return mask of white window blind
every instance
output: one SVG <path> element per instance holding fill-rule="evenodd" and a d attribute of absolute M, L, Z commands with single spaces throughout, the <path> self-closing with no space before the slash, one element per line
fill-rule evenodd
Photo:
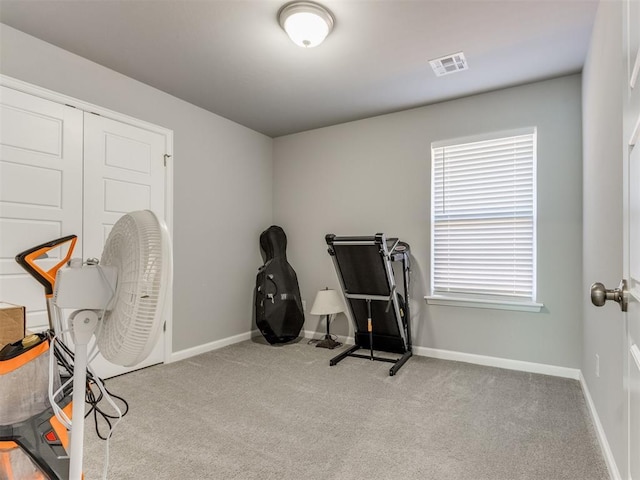
<path fill-rule="evenodd" d="M 444 142 L 432 145 L 432 295 L 469 294 L 482 298 L 487 296 L 535 302 L 535 194 L 536 134 L 533 128 L 513 134 L 474 141 Z"/>

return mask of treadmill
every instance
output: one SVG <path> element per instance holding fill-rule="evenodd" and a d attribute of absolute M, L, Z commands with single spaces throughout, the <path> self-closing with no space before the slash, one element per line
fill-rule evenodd
<path fill-rule="evenodd" d="M 412 355 L 409 303 L 410 261 L 410 246 L 396 238 L 388 238 L 382 233 L 378 233 L 373 236 L 337 236 L 333 234 L 326 235 L 325 239 L 338 276 L 347 307 L 354 325 L 355 335 L 355 345 L 330 360 L 331 367 L 348 357 L 355 357 L 378 361 L 393 363 L 389 371 L 390 376 L 394 376 Z M 393 358 L 379 356 L 374 352 L 387 352 L 399 355 Z M 401 277 L 402 286 L 399 290 L 396 282 L 396 275 Z M 367 354 L 360 353 L 361 350 L 368 350 Z"/>

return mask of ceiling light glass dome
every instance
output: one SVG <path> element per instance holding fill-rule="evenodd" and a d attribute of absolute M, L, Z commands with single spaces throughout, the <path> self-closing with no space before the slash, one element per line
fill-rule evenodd
<path fill-rule="evenodd" d="M 289 3 L 283 6 L 278 15 L 280 24 L 295 44 L 305 48 L 311 48 L 320 44 L 333 29 L 334 19 L 331 13 L 326 9 L 320 5 L 312 2 L 301 1 Z"/>

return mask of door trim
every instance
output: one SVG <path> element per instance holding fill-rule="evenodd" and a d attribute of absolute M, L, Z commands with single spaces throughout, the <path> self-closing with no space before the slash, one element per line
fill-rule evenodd
<path fill-rule="evenodd" d="M 100 115 L 107 118 L 163 135 L 166 139 L 165 154 L 169 156 L 169 161 L 166 162 L 165 192 L 165 220 L 171 239 L 173 239 L 173 182 L 175 157 L 173 153 L 173 130 L 163 127 L 105 108 L 38 86 L 5 75 L 0 73 L 0 85 L 31 95 L 58 103 L 76 108 L 80 110 Z M 168 296 L 165 307 L 167 311 L 166 324 L 164 335 L 164 363 L 170 363 L 172 354 L 172 337 L 173 327 L 172 322 L 173 314 L 173 283 L 169 287 Z"/>
<path fill-rule="evenodd" d="M 579 380 L 588 410 L 593 423 L 596 434 L 611 480 L 622 480 L 622 478 L 606 435 L 590 393 L 585 378 L 580 370 Z"/>

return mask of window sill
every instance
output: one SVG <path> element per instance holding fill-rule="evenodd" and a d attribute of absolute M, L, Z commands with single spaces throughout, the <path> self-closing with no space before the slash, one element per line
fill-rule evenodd
<path fill-rule="evenodd" d="M 529 301 L 520 302 L 503 300 L 475 299 L 461 297 L 432 295 L 424 297 L 428 305 L 434 305 L 460 307 L 479 308 L 529 312 L 534 313 L 539 313 L 544 306 L 543 304 Z"/>

